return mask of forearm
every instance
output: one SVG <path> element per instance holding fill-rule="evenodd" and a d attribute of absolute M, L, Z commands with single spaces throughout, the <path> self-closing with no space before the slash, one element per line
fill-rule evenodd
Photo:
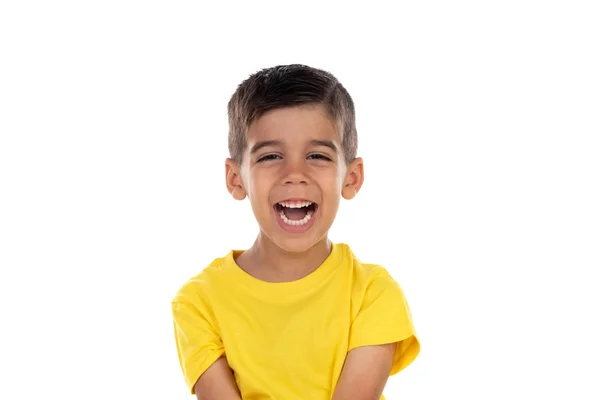
<path fill-rule="evenodd" d="M 206 370 L 198 380 L 194 386 L 196 395 L 198 400 L 242 400 L 240 393 L 234 378 L 233 373 L 227 362 L 226 357 L 221 357 Z"/>
<path fill-rule="evenodd" d="M 354 349 L 349 352 L 346 358 L 345 363 L 332 400 L 379 400 L 385 386 L 392 366 L 396 344 L 392 343 L 390 344 L 375 346 L 367 346 Z"/>

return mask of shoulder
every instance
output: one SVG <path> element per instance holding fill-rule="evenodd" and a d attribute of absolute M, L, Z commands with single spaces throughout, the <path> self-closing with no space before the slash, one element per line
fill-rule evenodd
<path fill-rule="evenodd" d="M 381 299 L 388 299 L 393 302 L 401 301 L 404 296 L 403 292 L 399 284 L 390 273 L 387 268 L 380 264 L 369 262 L 364 262 L 359 259 L 354 254 L 347 245 L 345 245 L 350 263 L 352 284 L 352 301 L 354 306 L 367 303 Z"/>
<path fill-rule="evenodd" d="M 392 370 L 392 374 L 397 372 L 412 362 L 420 350 L 409 307 L 403 292 L 399 285 L 385 267 L 380 264 L 361 262 L 355 256 L 352 265 L 354 275 L 352 286 L 349 351 L 360 347 L 397 343 Z"/>
<path fill-rule="evenodd" d="M 354 254 L 349 246 L 345 244 L 339 246 L 343 246 L 346 257 L 351 267 L 352 274 L 354 283 L 357 285 L 361 285 L 368 286 L 374 282 L 372 281 L 389 280 L 394 280 L 386 268 L 380 264 L 369 262 L 363 262 Z"/>
<path fill-rule="evenodd" d="M 223 285 L 223 281 L 227 280 L 225 269 L 227 258 L 231 256 L 231 252 L 228 255 L 216 258 L 200 272 L 183 283 L 172 298 L 172 303 L 194 303 L 203 302 L 207 300 L 211 292 Z"/>

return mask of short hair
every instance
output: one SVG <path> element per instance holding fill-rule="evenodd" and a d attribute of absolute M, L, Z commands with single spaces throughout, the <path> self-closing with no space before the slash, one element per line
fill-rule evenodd
<path fill-rule="evenodd" d="M 348 92 L 332 74 L 323 70 L 299 64 L 273 66 L 263 69 L 253 74 L 240 84 L 228 103 L 228 118 L 229 122 L 228 145 L 230 156 L 235 163 L 241 164 L 247 141 L 246 136 L 247 130 L 252 123 L 269 110 L 294 106 L 313 104 L 323 105 L 331 118 L 336 122 L 342 137 L 342 151 L 347 164 L 356 158 L 357 148 L 357 136 L 354 103 Z"/>

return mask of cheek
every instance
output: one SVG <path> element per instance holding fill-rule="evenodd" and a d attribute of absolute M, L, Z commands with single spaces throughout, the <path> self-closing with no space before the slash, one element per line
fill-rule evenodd
<path fill-rule="evenodd" d="M 332 174 L 331 176 L 321 176 L 319 182 L 319 186 L 321 189 L 324 200 L 329 204 L 335 205 L 335 204 L 339 203 L 339 198 L 341 194 L 343 181 L 336 175 Z"/>
<path fill-rule="evenodd" d="M 324 173 L 318 176 L 318 177 L 323 185 L 323 188 L 329 192 L 333 190 L 338 190 L 341 188 L 343 180 L 343 176 L 336 171 L 332 171 L 331 173 Z"/>
<path fill-rule="evenodd" d="M 269 177 L 264 173 L 252 173 L 248 174 L 247 179 L 247 192 L 251 200 L 257 202 L 264 202 L 268 199 L 270 187 L 271 187 Z"/>

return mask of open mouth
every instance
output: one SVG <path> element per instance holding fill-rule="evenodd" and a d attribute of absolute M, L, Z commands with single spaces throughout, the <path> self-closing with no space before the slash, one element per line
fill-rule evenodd
<path fill-rule="evenodd" d="M 299 226 L 307 224 L 311 219 L 318 208 L 318 204 L 308 201 L 285 201 L 275 204 L 274 208 L 283 222 L 288 225 L 295 226 Z"/>

